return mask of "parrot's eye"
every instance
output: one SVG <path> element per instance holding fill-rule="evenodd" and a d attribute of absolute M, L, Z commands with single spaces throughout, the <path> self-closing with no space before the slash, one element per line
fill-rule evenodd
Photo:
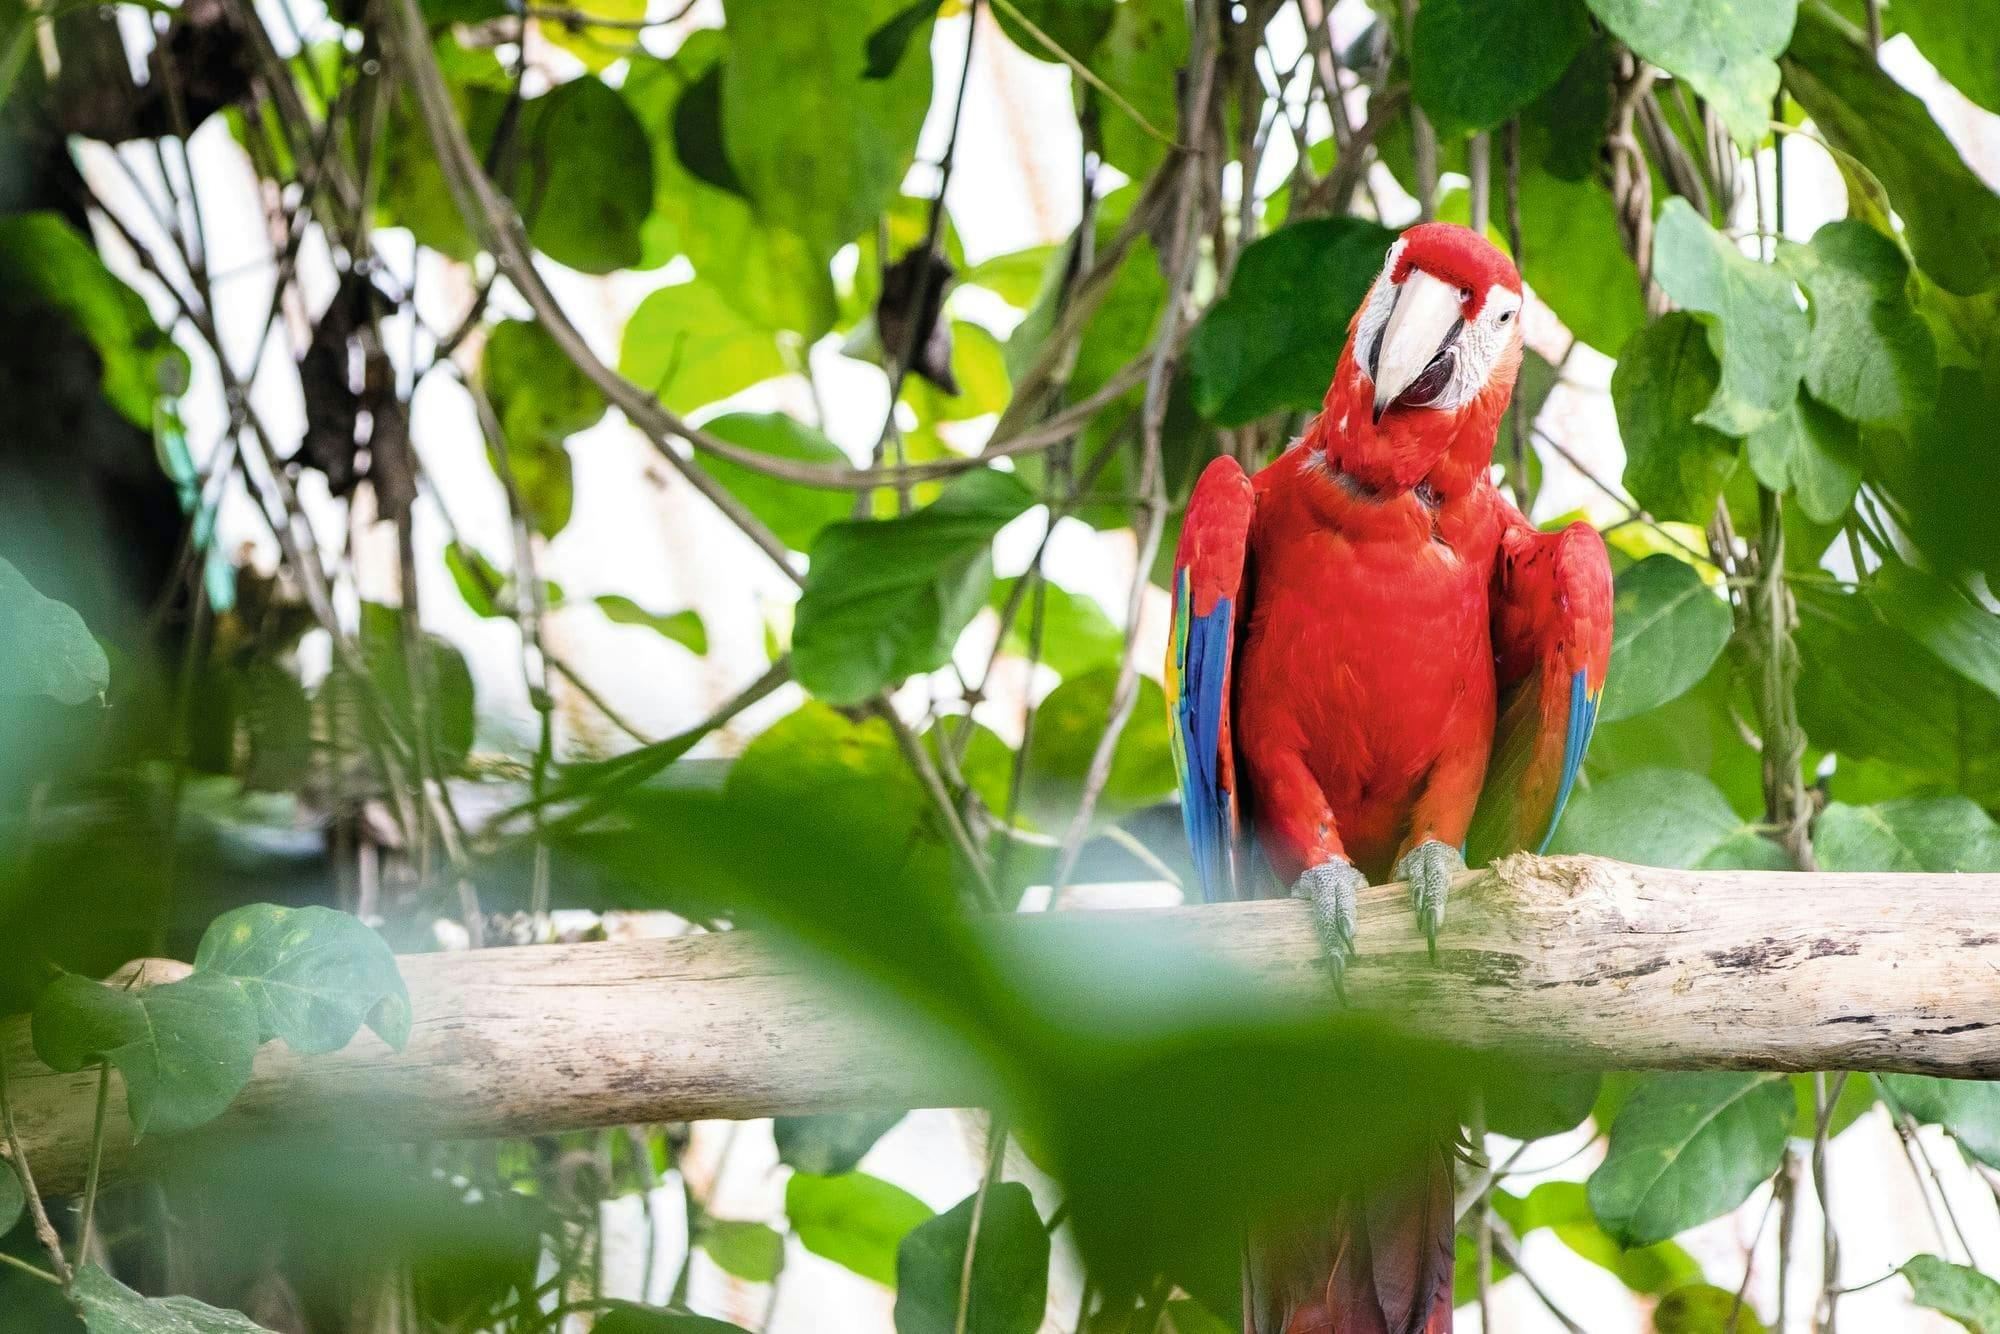
<path fill-rule="evenodd" d="M 1512 320 L 1514 312 L 1511 310 L 1501 311 L 1498 317 L 1498 322 L 1503 325 L 1507 324 Z"/>
<path fill-rule="evenodd" d="M 1473 298 L 1473 291 L 1468 287 L 1459 289 L 1459 298 L 1462 303 L 1470 303 Z"/>

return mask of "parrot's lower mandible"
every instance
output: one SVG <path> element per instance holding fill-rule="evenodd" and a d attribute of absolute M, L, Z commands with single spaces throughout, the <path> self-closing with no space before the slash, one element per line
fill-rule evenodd
<path fill-rule="evenodd" d="M 1185 823 L 1207 899 L 1259 896 L 1268 880 L 1239 850 L 1253 839 L 1277 881 L 1271 888 L 1309 900 L 1337 982 L 1355 951 L 1356 893 L 1372 879 L 1404 880 L 1433 951 L 1453 873 L 1516 849 L 1541 849 L 1554 829 L 1589 742 L 1611 647 L 1613 582 L 1602 538 L 1583 522 L 1549 534 L 1537 530 L 1490 481 L 1491 450 L 1520 365 L 1522 289 L 1512 263 L 1466 227 L 1429 222 L 1397 239 L 1352 324 L 1321 412 L 1300 440 L 1252 479 L 1228 456 L 1209 464 L 1191 498 L 1175 561 L 1173 628 L 1166 673 Z M 1330 1204 L 1325 1225 L 1275 1244 L 1252 1237 L 1246 1276 L 1246 1327 L 1254 1334 L 1434 1334 L 1451 1329 L 1454 1216 L 1447 1127 L 1441 1127 L 1437 1153 L 1400 1180 Z"/>

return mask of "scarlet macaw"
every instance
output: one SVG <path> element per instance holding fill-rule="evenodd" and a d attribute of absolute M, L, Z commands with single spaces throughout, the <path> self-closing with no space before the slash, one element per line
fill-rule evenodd
<path fill-rule="evenodd" d="M 1505 255 L 1465 227 L 1429 222 L 1397 239 L 1351 326 L 1322 410 L 1302 438 L 1252 480 L 1232 457 L 1211 462 L 1194 490 L 1174 563 L 1174 619 L 1166 674 L 1185 825 L 1207 900 L 1257 896 L 1254 871 L 1239 862 L 1239 830 L 1253 836 L 1280 885 L 1309 902 L 1337 984 L 1353 954 L 1357 891 L 1376 876 L 1405 882 L 1434 954 L 1451 876 L 1473 861 L 1547 844 L 1574 782 L 1601 698 L 1612 629 L 1612 579 L 1603 541 L 1587 523 L 1540 533 L 1489 480 L 1492 447 L 1521 362 L 1521 281 Z M 1342 1199 L 1320 1233 L 1250 1248 L 1245 1321 L 1252 1334 L 1434 1334 L 1451 1329 L 1454 1216 L 1448 1150 L 1440 1151 L 1390 1198 Z"/>

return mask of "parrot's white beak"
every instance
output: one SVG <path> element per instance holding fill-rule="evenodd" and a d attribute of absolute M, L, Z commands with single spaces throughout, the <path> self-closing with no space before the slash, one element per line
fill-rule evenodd
<path fill-rule="evenodd" d="M 1453 373 L 1455 357 L 1453 347 L 1464 324 L 1462 294 L 1457 287 L 1418 269 L 1412 269 L 1400 285 L 1394 304 L 1373 351 L 1370 373 L 1374 384 L 1373 417 L 1378 424 L 1385 412 L 1408 393 L 1411 405 L 1421 405 L 1435 398 Z"/>

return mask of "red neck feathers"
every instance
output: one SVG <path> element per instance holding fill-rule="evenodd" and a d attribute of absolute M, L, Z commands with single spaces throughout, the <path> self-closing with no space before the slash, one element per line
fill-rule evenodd
<path fill-rule="evenodd" d="M 1488 469 L 1500 422 L 1517 378 L 1520 357 L 1518 341 L 1511 343 L 1482 388 L 1465 406 L 1450 410 L 1397 406 L 1389 409 L 1378 424 L 1372 417 L 1372 386 L 1357 366 L 1352 325 L 1321 412 L 1308 428 L 1300 444 L 1309 451 L 1324 450 L 1330 472 L 1345 473 L 1371 491 L 1397 495 L 1427 480 L 1447 499 L 1465 494 Z"/>

